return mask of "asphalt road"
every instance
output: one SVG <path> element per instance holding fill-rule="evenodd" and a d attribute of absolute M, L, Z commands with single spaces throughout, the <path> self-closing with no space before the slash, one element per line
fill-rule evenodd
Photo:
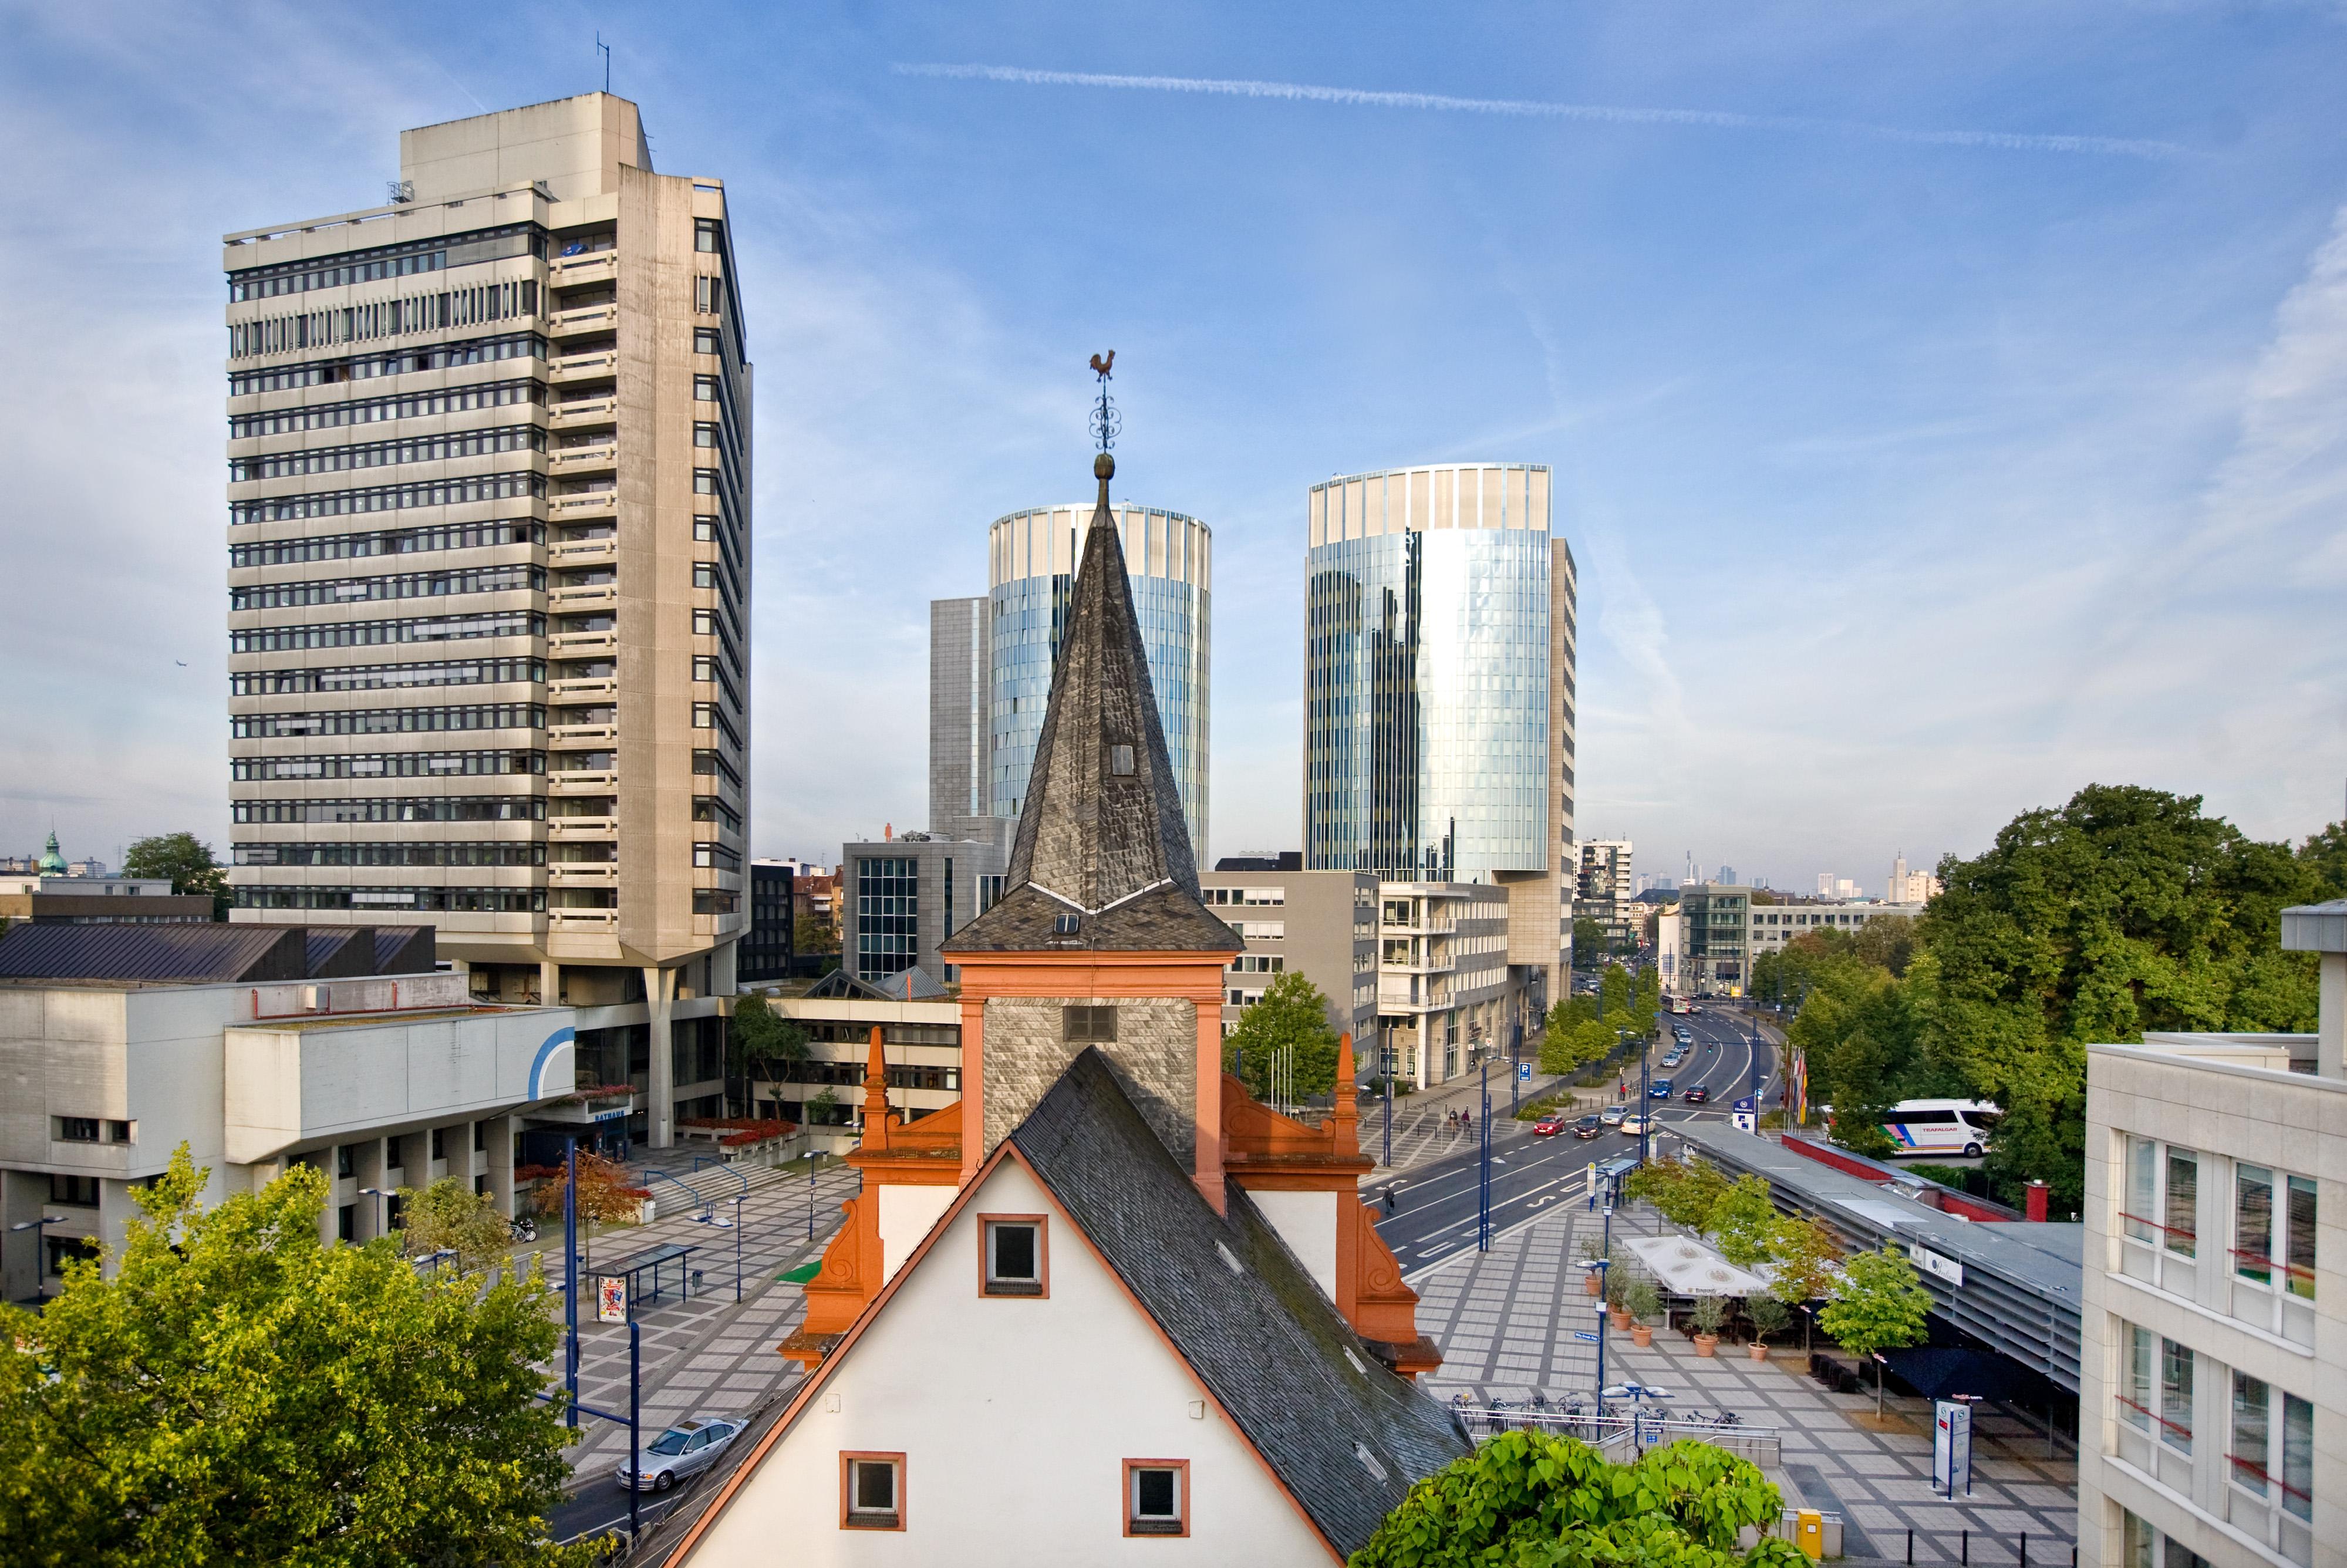
<path fill-rule="evenodd" d="M 1726 1122 L 1734 1101 L 1757 1081 L 1765 1099 L 1773 1084 L 1776 1051 L 1764 1042 L 1758 1049 L 1757 1071 L 1751 1031 L 1740 1018 L 1706 1007 L 1701 1013 L 1679 1018 L 1664 1015 L 1664 1043 L 1651 1048 L 1650 1077 L 1671 1076 L 1678 1094 L 1699 1082 L 1711 1091 L 1709 1103 L 1693 1108 L 1676 1097 L 1668 1102 L 1648 1100 L 1659 1125 L 1700 1118 Z M 1637 1152 L 1638 1139 L 1609 1130 L 1594 1140 L 1581 1140 L 1567 1132 L 1538 1138 L 1507 1113 L 1503 1085 L 1495 1084 L 1491 1181 L 1491 1223 L 1494 1235 L 1561 1201 L 1580 1201 L 1586 1164 Z M 1377 1199 L 1390 1184 L 1396 1204 L 1378 1222 L 1378 1230 L 1408 1275 L 1475 1244 L 1478 1217 L 1478 1141 L 1463 1140 L 1463 1150 L 1363 1191 L 1365 1198 Z M 1666 1075 L 1661 1068 L 1674 1022 L 1687 1024 L 1695 1036 L 1694 1047 L 1677 1070 Z M 1635 1061 L 1627 1064 L 1631 1102 L 1635 1104 L 1639 1088 Z"/>

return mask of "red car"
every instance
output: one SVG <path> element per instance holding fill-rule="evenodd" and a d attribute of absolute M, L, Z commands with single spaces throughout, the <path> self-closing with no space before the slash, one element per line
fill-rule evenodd
<path fill-rule="evenodd" d="M 1543 1117 L 1534 1122 L 1532 1131 L 1534 1136 L 1553 1136 L 1563 1131 L 1567 1124 L 1562 1116 L 1552 1115 Z"/>

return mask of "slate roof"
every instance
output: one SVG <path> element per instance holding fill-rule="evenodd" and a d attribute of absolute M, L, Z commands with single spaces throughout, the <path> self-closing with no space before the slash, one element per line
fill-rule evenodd
<path fill-rule="evenodd" d="M 1330 1540 L 1348 1556 L 1362 1547 L 1414 1482 L 1471 1451 L 1471 1442 L 1448 1409 L 1372 1357 L 1236 1182 L 1226 1185 L 1228 1215 L 1217 1216 L 1132 1102 L 1096 1049 L 1087 1049 L 1063 1074 L 1010 1139 Z M 1365 1448 L 1384 1473 L 1382 1480 L 1361 1460 L 1355 1445 Z M 1223 1255 L 1225 1247 L 1242 1267 L 1235 1273 Z"/>
<path fill-rule="evenodd" d="M 434 962 L 431 927 L 373 927 L 371 950 L 350 951 L 354 938 L 367 927 L 323 929 L 257 923 L 150 924 L 125 922 L 49 926 L 35 924 L 17 925 L 0 937 L 0 979 L 195 983 L 291 981 L 316 978 L 423 971 Z"/>
<path fill-rule="evenodd" d="M 943 953 L 1046 949 L 1239 951 L 1244 944 L 1200 902 L 1197 869 L 1153 693 L 1117 527 L 1109 509 L 1108 481 L 1114 466 L 1104 453 L 1095 466 L 1101 489 L 1081 560 L 1001 898 L 940 947 Z M 1077 916 L 1073 932 L 1056 929 L 1058 916 Z"/>

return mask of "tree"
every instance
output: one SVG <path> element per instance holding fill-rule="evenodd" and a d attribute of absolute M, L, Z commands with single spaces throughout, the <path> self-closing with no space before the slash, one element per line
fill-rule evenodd
<path fill-rule="evenodd" d="M 1770 1295 L 1789 1308 L 1799 1308 L 1832 1292 L 1840 1276 L 1840 1248 L 1832 1231 L 1817 1220 L 1802 1216 L 1780 1216 L 1768 1238 L 1771 1256 Z M 1805 1318 L 1805 1352 L 1809 1345 Z"/>
<path fill-rule="evenodd" d="M 1627 1024 L 1597 1019 L 1597 999 L 1585 994 L 1571 996 L 1553 1006 L 1546 1019 L 1539 1055 L 1539 1068 L 1543 1073 L 1567 1075 L 1588 1064 L 1604 1059 L 1616 1045 L 1619 1029 Z"/>
<path fill-rule="evenodd" d="M 1840 1345 L 1860 1358 L 1870 1359 L 1878 1351 L 1922 1343 L 1928 1337 L 1927 1315 L 1932 1301 L 1905 1255 L 1889 1247 L 1863 1253 L 1849 1261 L 1831 1299 L 1819 1316 L 1819 1324 Z M 1881 1413 L 1884 1368 L 1876 1362 L 1879 1418 Z"/>
<path fill-rule="evenodd" d="M 576 1153 L 577 1184 L 576 1215 L 583 1235 L 588 1261 L 591 1264 L 591 1245 L 597 1224 L 635 1224 L 646 1192 L 631 1185 L 622 1164 L 582 1149 Z M 542 1184 L 535 1193 L 538 1214 L 558 1218 L 564 1213 L 565 1167 L 555 1167 L 556 1180 Z"/>
<path fill-rule="evenodd" d="M 1768 1182 L 1756 1174 L 1740 1177 L 1728 1191 L 1716 1200 L 1707 1217 L 1706 1229 L 1713 1236 L 1724 1259 L 1737 1266 L 1747 1269 L 1770 1260 L 1773 1236 L 1779 1218 L 1772 1202 Z"/>
<path fill-rule="evenodd" d="M 186 831 L 138 839 L 127 849 L 122 875 L 130 878 L 169 878 L 174 894 L 210 896 L 214 920 L 227 920 L 231 905 L 231 895 L 225 874 L 216 862 L 210 845 Z"/>
<path fill-rule="evenodd" d="M 143 1216 L 130 1221 L 115 1279 L 90 1260 L 67 1265 L 64 1291 L 38 1316 L 0 1307 L 0 1339 L 20 1352 L 0 1356 L 0 1532 L 9 1562 L 33 1568 L 165 1563 L 181 1568 L 291 1562 L 330 1568 L 492 1563 L 584 1566 L 610 1542 L 558 1548 L 545 1541 L 545 1516 L 563 1499 L 565 1431 L 557 1407 L 537 1399 L 559 1340 L 550 1290 L 533 1271 L 485 1282 L 453 1271 L 418 1271 L 386 1241 L 354 1247 L 320 1242 L 327 1179 L 301 1164 L 260 1191 L 200 1208 L 207 1177 L 181 1145 L 164 1174 L 131 1194 Z"/>
<path fill-rule="evenodd" d="M 1615 1465 L 1576 1439 L 1522 1430 L 1505 1432 L 1414 1486 L 1350 1562 L 1350 1568 L 1440 1568 L 1473 1563 L 1514 1568 L 1650 1564 L 1655 1568 L 1805 1568 L 1805 1561 L 1789 1542 L 1765 1533 L 1781 1512 L 1781 1495 L 1754 1465 L 1710 1445 L 1686 1440 L 1649 1450 L 1632 1464 Z M 1739 1531 L 1747 1524 L 1765 1534 L 1748 1553 L 1737 1547 Z"/>
<path fill-rule="evenodd" d="M 1715 1206 L 1731 1191 L 1728 1180 L 1717 1167 L 1702 1160 L 1688 1159 L 1680 1161 L 1655 1160 L 1632 1173 L 1624 1184 L 1624 1194 L 1631 1199 L 1650 1202 L 1669 1222 L 1700 1232 L 1709 1229 Z"/>
<path fill-rule="evenodd" d="M 794 922 L 793 949 L 795 953 L 811 955 L 835 954 L 840 951 L 839 935 L 830 922 L 813 913 L 799 915 Z"/>
<path fill-rule="evenodd" d="M 413 1256 L 447 1251 L 456 1253 L 460 1270 L 477 1273 L 506 1253 L 511 1240 L 511 1226 L 488 1196 L 476 1194 L 465 1179 L 452 1176 L 435 1181 L 423 1190 L 405 1188 L 399 1190 L 400 1233 L 405 1252 Z"/>
<path fill-rule="evenodd" d="M 1255 1096 L 1266 1099 L 1273 1091 L 1275 1062 L 1284 1064 L 1287 1090 L 1296 1096 L 1327 1094 L 1333 1090 L 1339 1036 L 1328 1021 L 1327 999 L 1302 972 L 1290 970 L 1276 976 L 1262 996 L 1246 1005 L 1223 1045 L 1224 1070 L 1238 1073 Z"/>
<path fill-rule="evenodd" d="M 1634 1035 L 1643 1039 L 1653 1034 L 1659 1018 L 1661 1003 L 1658 970 L 1650 966 L 1639 968 L 1633 977 L 1628 1010 L 1628 1024 Z"/>
<path fill-rule="evenodd" d="M 1575 968 L 1593 967 L 1604 959 L 1611 950 L 1607 930 L 1602 923 L 1584 916 L 1573 918 L 1572 925 L 1572 947 Z"/>
<path fill-rule="evenodd" d="M 728 1033 L 745 1081 L 744 1099 L 749 1098 L 746 1081 L 758 1076 L 773 1077 L 771 1070 L 776 1064 L 794 1064 L 805 1061 L 809 1053 L 806 1030 L 795 1021 L 775 1011 L 764 997 L 754 992 L 737 998 Z M 758 1071 L 762 1067 L 770 1070 L 762 1075 Z"/>

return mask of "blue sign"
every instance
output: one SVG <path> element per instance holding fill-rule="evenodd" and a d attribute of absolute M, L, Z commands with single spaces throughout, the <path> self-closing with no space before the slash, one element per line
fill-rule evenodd
<path fill-rule="evenodd" d="M 1517 1071 L 1519 1081 L 1528 1082 L 1532 1075 L 1532 1064 L 1528 1062 L 1519 1062 Z"/>
<path fill-rule="evenodd" d="M 1737 1111 L 1747 1112 L 1757 1110 L 1757 1105 L 1754 1097 L 1747 1096 L 1735 1101 L 1732 1109 Z"/>
<path fill-rule="evenodd" d="M 1596 1332 L 1583 1331 L 1573 1331 L 1574 1337 L 1581 1341 L 1594 1343 L 1599 1341 L 1600 1337 Z"/>

